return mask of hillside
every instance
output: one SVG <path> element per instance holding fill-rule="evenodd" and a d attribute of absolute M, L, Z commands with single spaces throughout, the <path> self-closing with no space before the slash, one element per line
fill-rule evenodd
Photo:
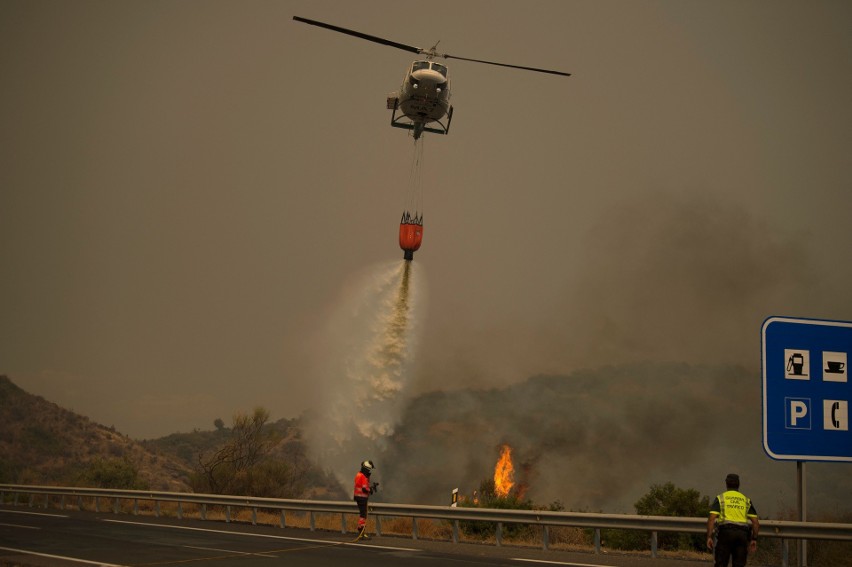
<path fill-rule="evenodd" d="M 724 488 L 723 479 L 728 472 L 740 472 L 744 489 L 757 503 L 760 514 L 783 516 L 797 506 L 796 463 L 771 460 L 762 449 L 761 379 L 759 373 L 741 367 L 703 366 L 671 363 L 603 367 L 564 375 L 541 375 L 503 389 L 434 392 L 411 400 L 386 449 L 374 451 L 386 501 L 444 505 L 449 502 L 451 489 L 458 487 L 462 494 L 469 494 L 493 474 L 502 443 L 512 446 L 516 480 L 531 500 L 543 505 L 556 501 L 573 510 L 633 513 L 633 504 L 654 484 L 669 482 L 713 496 Z M 808 463 L 808 510 L 817 517 L 849 516 L 852 486 L 848 463 Z"/>
<path fill-rule="evenodd" d="M 0 482 L 30 484 L 74 485 L 91 484 L 85 480 L 92 477 L 92 472 L 106 463 L 126 463 L 138 472 L 137 487 L 154 490 L 187 491 L 190 467 L 181 460 L 154 453 L 135 441 L 110 428 L 93 422 L 89 419 L 22 390 L 6 376 L 0 377 Z"/>
<path fill-rule="evenodd" d="M 275 422 L 267 423 L 265 429 L 274 434 L 276 441 L 270 452 L 271 459 L 285 466 L 288 471 L 286 487 L 279 487 L 276 491 L 278 497 L 335 500 L 344 500 L 349 495 L 330 473 L 323 470 L 311 459 L 307 456 L 308 450 L 302 438 L 302 426 L 299 419 L 281 419 Z M 178 461 L 191 469 L 197 465 L 199 454 L 207 454 L 228 441 L 233 430 L 221 424 L 217 429 L 206 431 L 196 430 L 190 433 L 176 433 L 157 439 L 141 441 L 142 446 L 153 453 Z"/>
<path fill-rule="evenodd" d="M 137 441 L 37 396 L 27 393 L 5 376 L 0 376 L 0 483 L 103 486 L 104 472 L 122 485 L 110 487 L 176 491 L 192 491 L 191 475 L 198 461 L 198 454 L 211 452 L 229 440 L 232 431 L 222 424 L 214 430 L 172 434 L 159 439 Z M 301 498 L 342 499 L 346 494 L 335 480 L 306 457 L 307 450 L 301 438 L 301 430 L 297 420 L 282 419 L 266 425 L 267 429 L 274 432 L 277 440 L 271 451 L 270 458 L 285 465 L 289 471 L 287 496 Z"/>
<path fill-rule="evenodd" d="M 562 375 L 540 375 L 504 389 L 434 392 L 411 399 L 390 439 L 356 439 L 338 450 L 353 453 L 335 467 L 334 448 L 325 445 L 322 457 L 327 471 L 310 458 L 302 433 L 312 426 L 308 418 L 283 419 L 266 425 L 279 437 L 271 455 L 291 471 L 287 484 L 297 498 L 346 499 L 354 463 L 365 457 L 375 459 L 381 489 L 375 498 L 384 502 L 446 505 L 453 487 L 468 495 L 493 473 L 502 443 L 512 446 L 516 480 L 526 496 L 542 506 L 558 500 L 566 509 L 633 513 L 633 505 L 652 485 L 668 482 L 712 496 L 719 492 L 727 472 L 740 472 L 745 488 L 764 517 L 789 517 L 796 504 L 796 463 L 770 460 L 761 447 L 761 382 L 758 373 L 743 368 L 678 364 L 642 364 L 608 367 Z M 127 459 L 139 469 L 139 477 L 153 489 L 190 490 L 190 474 L 201 453 L 213 450 L 229 439 L 232 430 L 220 423 L 215 430 L 177 433 L 158 439 L 138 442 L 18 388 L 6 376 L 0 378 L 0 482 L 78 484 L 89 466 L 101 460 Z M 819 518 L 849 517 L 852 487 L 848 463 L 807 463 L 809 513 Z M 335 471 L 343 485 L 332 477 Z"/>

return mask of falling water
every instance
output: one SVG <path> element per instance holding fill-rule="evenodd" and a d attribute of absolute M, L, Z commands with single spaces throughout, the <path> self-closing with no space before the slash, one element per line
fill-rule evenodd
<path fill-rule="evenodd" d="M 411 355 L 409 329 L 409 303 L 411 262 L 403 262 L 401 268 L 394 275 L 399 277 L 399 285 L 383 299 L 375 315 L 374 326 L 363 353 L 354 352 L 348 362 L 346 379 L 350 387 L 351 401 L 359 411 L 355 423 L 364 437 L 372 439 L 391 434 L 399 410 L 398 403 L 402 393 L 406 376 L 406 364 Z"/>
<path fill-rule="evenodd" d="M 329 319 L 323 366 L 325 401 L 308 427 L 308 434 L 312 447 L 323 465 L 343 474 L 342 480 L 347 478 L 353 466 L 384 446 L 387 438 L 392 434 L 406 400 L 406 387 L 409 383 L 416 340 L 417 309 L 419 301 L 417 271 L 410 262 L 404 261 L 371 269 L 366 276 L 350 287 Z"/>

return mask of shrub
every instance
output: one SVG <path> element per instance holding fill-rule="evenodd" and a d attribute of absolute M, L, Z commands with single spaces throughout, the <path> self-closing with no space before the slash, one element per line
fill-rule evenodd
<path fill-rule="evenodd" d="M 127 458 L 116 458 L 112 459 L 95 459 L 79 473 L 77 481 L 83 486 L 103 488 L 139 490 L 145 490 L 149 488 L 146 482 L 139 478 L 139 472 L 136 466 Z"/>
<path fill-rule="evenodd" d="M 478 507 L 500 509 L 520 509 L 533 510 L 532 501 L 520 499 L 516 494 L 511 493 L 506 496 L 500 496 L 496 494 L 493 479 L 486 479 L 480 484 L 479 501 L 475 502 L 461 501 L 458 506 L 465 507 Z M 464 534 L 470 537 L 483 539 L 496 536 L 496 524 L 491 522 L 463 520 L 459 522 L 459 527 Z M 512 524 L 503 524 L 503 536 L 509 538 L 526 538 L 533 537 L 536 531 L 532 526 L 525 524 Z"/>
<path fill-rule="evenodd" d="M 708 517 L 710 505 L 709 497 L 701 496 L 699 492 L 693 489 L 680 489 L 670 482 L 659 485 L 652 485 L 649 492 L 633 505 L 638 515 L 693 517 Z M 650 545 L 650 533 L 632 530 L 608 530 L 602 533 L 602 537 L 608 546 L 620 549 L 647 549 Z M 658 536 L 658 548 L 669 550 L 686 550 L 705 551 L 705 537 L 700 534 L 669 533 L 661 532 Z"/>
<path fill-rule="evenodd" d="M 0 458 L 0 483 L 13 483 L 17 482 L 18 475 L 20 467 L 4 459 Z"/>

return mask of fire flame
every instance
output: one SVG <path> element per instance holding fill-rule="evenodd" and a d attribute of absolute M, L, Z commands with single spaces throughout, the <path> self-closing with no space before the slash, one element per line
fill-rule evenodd
<path fill-rule="evenodd" d="M 503 497 L 507 497 L 514 484 L 514 469 L 511 458 L 511 448 L 507 445 L 503 445 L 501 451 L 501 455 L 495 467 L 494 476 L 495 491 L 498 496 Z"/>

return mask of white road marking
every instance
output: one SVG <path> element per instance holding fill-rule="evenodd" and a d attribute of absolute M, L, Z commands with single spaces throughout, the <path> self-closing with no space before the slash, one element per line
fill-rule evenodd
<path fill-rule="evenodd" d="M 56 514 L 42 513 L 25 511 L 13 510 L 0 509 L 0 513 L 20 514 L 25 515 L 45 516 L 50 517 L 65 518 L 69 518 L 69 515 Z"/>
<path fill-rule="evenodd" d="M 137 525 L 195 531 L 253 537 L 311 543 L 348 545 L 378 549 L 398 551 L 406 551 L 415 552 L 421 550 L 410 548 L 397 547 L 378 545 L 369 545 L 361 543 L 345 542 L 334 542 L 329 540 L 302 538 L 244 532 L 221 530 L 164 524 L 126 521 L 110 519 L 103 519 L 102 521 L 114 523 Z"/>
<path fill-rule="evenodd" d="M 23 525 L 14 524 L 0 523 L 0 526 L 11 527 L 19 528 L 32 529 L 38 530 L 42 529 L 40 527 Z"/>
<path fill-rule="evenodd" d="M 100 566 L 103 567 L 125 567 L 125 566 L 94 561 L 87 560 L 71 557 L 46 554 L 32 551 L 5 547 L 0 547 L 0 550 L 29 555 L 70 561 L 74 562 Z"/>
<path fill-rule="evenodd" d="M 545 564 L 554 565 L 560 565 L 570 567 L 613 567 L 609 565 L 599 564 L 576 563 L 574 562 L 568 562 L 552 561 L 531 559 L 517 558 L 511 558 L 511 560 L 525 562 Z"/>

